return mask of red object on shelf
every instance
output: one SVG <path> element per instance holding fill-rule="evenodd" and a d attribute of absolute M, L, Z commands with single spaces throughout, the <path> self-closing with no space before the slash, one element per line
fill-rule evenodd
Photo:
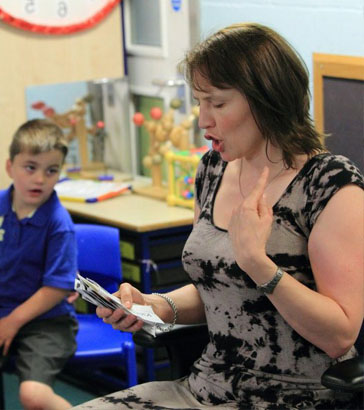
<path fill-rule="evenodd" d="M 43 110 L 43 114 L 47 117 L 50 117 L 54 115 L 55 114 L 55 110 L 53 108 L 49 107 L 45 107 Z"/>
<path fill-rule="evenodd" d="M 135 125 L 139 126 L 143 125 L 144 121 L 144 115 L 142 113 L 138 112 L 136 112 L 133 117 L 133 121 Z"/>
<path fill-rule="evenodd" d="M 150 115 L 154 120 L 158 120 L 162 117 L 163 113 L 163 111 L 158 107 L 152 107 L 150 111 Z"/>
<path fill-rule="evenodd" d="M 45 103 L 41 101 L 36 101 L 38 102 L 35 102 L 30 106 L 34 109 L 39 110 L 44 108 L 45 107 Z"/>

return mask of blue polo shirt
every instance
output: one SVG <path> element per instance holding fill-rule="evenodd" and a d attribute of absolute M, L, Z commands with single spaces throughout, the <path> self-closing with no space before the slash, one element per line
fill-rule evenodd
<path fill-rule="evenodd" d="M 0 318 L 6 316 L 15 308 L 24 302 L 40 288 L 46 286 L 69 290 L 73 290 L 77 267 L 76 239 L 72 220 L 66 209 L 61 204 L 55 191 L 45 203 L 35 211 L 32 216 L 19 220 L 12 209 L 11 194 L 13 185 L 6 190 L 0 191 Z M 74 314 L 73 306 L 64 300 L 39 318 L 48 318 L 66 314 Z"/>

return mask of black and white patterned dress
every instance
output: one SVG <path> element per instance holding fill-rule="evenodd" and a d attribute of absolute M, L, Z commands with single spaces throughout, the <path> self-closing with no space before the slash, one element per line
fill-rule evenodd
<path fill-rule="evenodd" d="M 320 384 L 320 376 L 332 361 L 326 354 L 301 337 L 285 322 L 266 296 L 257 291 L 255 284 L 238 266 L 234 260 L 231 243 L 227 231 L 214 225 L 213 216 L 214 201 L 227 164 L 215 151 L 208 151 L 200 162 L 196 178 L 196 196 L 201 212 L 192 232 L 186 243 L 182 257 L 184 266 L 198 290 L 204 303 L 210 337 L 210 341 L 200 359 L 195 362 L 189 377 L 179 381 L 147 383 L 88 402 L 76 409 L 212 409 L 281 410 L 306 409 L 349 409 L 350 395 L 335 394 Z M 315 290 L 315 284 L 308 257 L 307 245 L 310 232 L 318 217 L 331 197 L 342 187 L 348 184 L 355 184 L 364 188 L 363 178 L 356 167 L 346 158 L 329 154 L 320 154 L 309 160 L 292 181 L 273 208 L 274 220 L 267 248 L 268 256 L 286 272 L 310 288 Z M 354 347 L 347 356 L 356 355 Z"/>
<path fill-rule="evenodd" d="M 259 292 L 251 278 L 239 268 L 234 259 L 231 242 L 227 231 L 214 226 L 213 215 L 214 201 L 227 163 L 213 150 L 205 155 L 200 164 L 196 179 L 196 198 L 202 212 L 184 248 L 183 257 L 184 266 L 198 290 L 204 303 L 210 338 L 210 342 L 202 356 L 195 364 L 189 380 L 192 391 L 200 401 L 218 404 L 227 401 L 235 401 L 241 403 L 242 408 L 286 409 L 312 407 L 327 408 L 330 393 L 320 385 L 320 376 L 332 361 L 327 355 L 300 336 L 284 320 L 266 296 Z M 327 154 L 321 154 L 310 159 L 291 182 L 273 208 L 274 218 L 272 229 L 267 245 L 268 256 L 286 272 L 310 288 L 315 290 L 315 284 L 309 260 L 307 247 L 309 234 L 318 217 L 331 197 L 343 186 L 352 183 L 363 187 L 363 178 L 351 162 L 344 157 Z"/>

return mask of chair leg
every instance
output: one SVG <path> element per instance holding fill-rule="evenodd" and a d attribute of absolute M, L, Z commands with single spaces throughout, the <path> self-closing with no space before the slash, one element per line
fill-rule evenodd
<path fill-rule="evenodd" d="M 126 351 L 125 352 L 125 357 L 127 372 L 127 383 L 128 387 L 131 387 L 138 384 L 137 376 L 136 357 L 135 347 L 133 342 L 126 342 L 124 346 Z"/>

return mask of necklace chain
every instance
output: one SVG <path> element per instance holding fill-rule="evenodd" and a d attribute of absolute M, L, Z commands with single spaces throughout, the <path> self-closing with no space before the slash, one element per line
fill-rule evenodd
<path fill-rule="evenodd" d="M 240 162 L 239 179 L 239 189 L 241 197 L 244 199 L 247 197 L 243 194 L 241 184 L 241 177 L 243 169 L 243 160 L 242 158 Z M 265 189 L 267 189 L 270 184 L 279 176 L 281 175 L 285 168 L 284 163 L 282 167 L 279 171 L 266 185 Z"/>

